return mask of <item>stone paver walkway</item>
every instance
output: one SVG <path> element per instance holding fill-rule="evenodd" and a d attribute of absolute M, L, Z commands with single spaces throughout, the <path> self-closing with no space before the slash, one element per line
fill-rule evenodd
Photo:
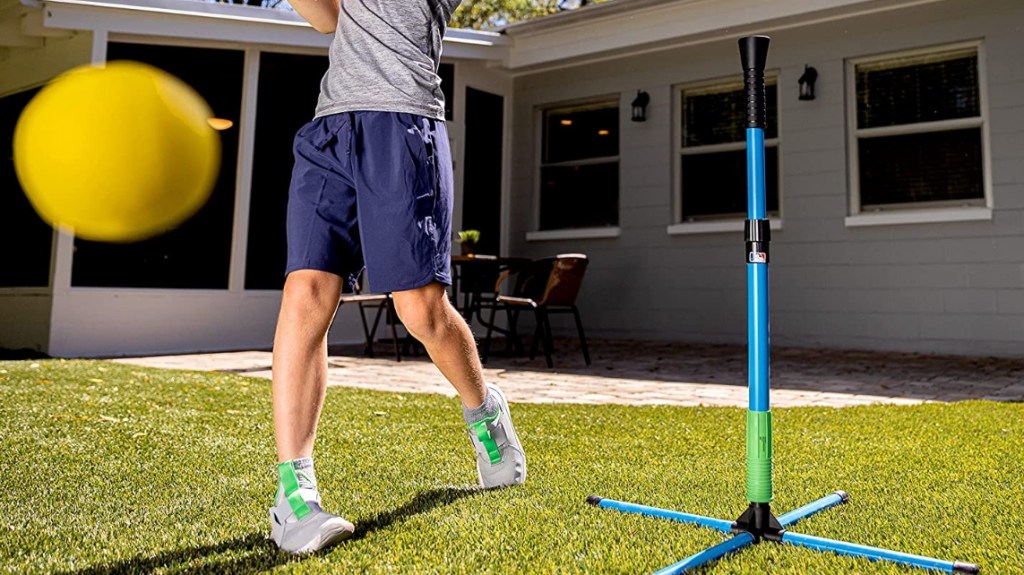
<path fill-rule="evenodd" d="M 535 359 L 495 357 L 484 367 L 487 379 L 499 383 L 513 402 L 696 406 L 701 405 L 747 407 L 746 347 L 738 346 L 598 340 L 591 342 L 592 366 L 585 366 L 579 350 L 569 341 L 557 341 L 555 369 L 547 370 L 542 356 Z M 878 403 L 900 404 L 977 399 L 1024 402 L 1024 359 L 977 358 L 888 353 L 778 348 L 772 350 L 771 381 L 771 406 L 845 406 Z M 384 345 L 375 359 L 362 357 L 360 346 L 332 348 L 329 361 L 329 384 L 394 392 L 438 393 L 454 397 L 455 391 L 423 355 L 395 362 Z M 119 359 L 125 363 L 156 367 L 223 371 L 270 378 L 271 354 L 266 351 L 237 352 Z"/>

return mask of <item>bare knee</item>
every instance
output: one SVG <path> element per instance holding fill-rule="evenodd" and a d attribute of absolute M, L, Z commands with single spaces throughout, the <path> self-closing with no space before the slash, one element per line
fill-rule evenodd
<path fill-rule="evenodd" d="M 304 314 L 312 314 L 314 317 L 328 315 L 332 317 L 338 305 L 341 293 L 342 281 L 340 277 L 330 273 L 312 270 L 299 270 L 288 275 L 283 292 L 282 306 L 284 310 Z"/>
<path fill-rule="evenodd" d="M 393 293 L 397 314 L 408 331 L 417 339 L 421 341 L 430 341 L 440 336 L 450 328 L 453 320 L 450 313 L 450 307 L 444 287 L 435 283 L 417 289 Z"/>

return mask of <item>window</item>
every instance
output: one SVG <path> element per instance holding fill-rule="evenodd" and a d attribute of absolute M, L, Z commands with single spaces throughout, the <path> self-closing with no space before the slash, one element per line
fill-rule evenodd
<path fill-rule="evenodd" d="M 746 218 L 747 208 L 746 124 L 746 98 L 741 78 L 735 81 L 682 89 L 680 93 L 681 119 L 679 158 L 679 196 L 677 220 L 683 222 Z M 769 214 L 777 215 L 779 210 L 779 149 L 777 79 L 769 76 L 766 80 L 766 99 L 767 121 L 765 132 L 765 148 L 766 208 Z"/>
<path fill-rule="evenodd" d="M 609 227 L 618 226 L 619 195 L 619 109 L 617 100 L 543 110 L 542 145 L 540 183 L 539 229 L 543 231 L 568 229 Z"/>
<path fill-rule="evenodd" d="M 852 214 L 911 208 L 941 208 L 985 205 L 983 118 L 977 46 L 922 52 L 852 62 L 849 68 L 852 75 L 850 120 L 852 124 L 850 145 Z"/>
<path fill-rule="evenodd" d="M 286 212 L 293 161 L 292 146 L 296 132 L 313 117 L 319 93 L 320 81 L 328 67 L 327 57 L 319 56 L 263 52 L 260 56 L 256 122 L 246 261 L 245 288 L 278 290 L 283 287 L 287 255 L 286 244 Z"/>
<path fill-rule="evenodd" d="M 50 226 L 39 217 L 24 194 L 16 176 L 13 158 L 13 139 L 14 129 L 23 109 L 39 90 L 35 88 L 0 98 L 0 247 L 0 287 L 47 287 L 50 283 L 50 268 L 53 232 Z"/>
<path fill-rule="evenodd" d="M 234 121 L 233 127 L 220 131 L 222 151 L 219 175 L 209 201 L 200 211 L 178 228 L 151 239 L 129 244 L 106 244 L 76 238 L 72 269 L 72 286 L 144 288 L 226 289 L 228 285 L 239 138 L 244 52 L 236 50 L 122 43 L 111 42 L 108 46 L 107 60 L 134 60 L 153 65 L 175 75 L 191 86 L 207 101 L 216 117 Z"/>

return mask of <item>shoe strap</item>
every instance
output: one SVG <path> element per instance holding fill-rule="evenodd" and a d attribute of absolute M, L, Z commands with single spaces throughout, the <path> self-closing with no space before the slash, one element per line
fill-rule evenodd
<path fill-rule="evenodd" d="M 470 431 L 487 453 L 490 463 L 493 465 L 500 463 L 502 458 L 497 442 L 505 439 L 503 432 L 498 425 L 491 425 L 499 419 L 501 412 L 500 405 L 498 410 L 494 415 L 468 425 Z"/>
<path fill-rule="evenodd" d="M 299 492 L 300 484 L 294 468 L 291 462 L 278 463 L 278 471 L 279 481 L 284 493 L 284 495 L 297 519 L 301 519 L 313 511 Z"/>

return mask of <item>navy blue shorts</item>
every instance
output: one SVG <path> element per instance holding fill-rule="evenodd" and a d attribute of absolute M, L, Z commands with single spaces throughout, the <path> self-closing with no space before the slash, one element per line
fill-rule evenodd
<path fill-rule="evenodd" d="M 411 114 L 383 112 L 351 112 L 318 117 L 299 130 L 294 141 L 295 163 L 290 187 L 287 214 L 288 256 L 286 274 L 304 268 L 334 273 L 344 278 L 348 290 L 365 266 L 370 291 L 379 292 L 410 290 L 435 282 L 451 285 L 450 263 L 453 174 L 447 131 L 444 122 Z"/>

